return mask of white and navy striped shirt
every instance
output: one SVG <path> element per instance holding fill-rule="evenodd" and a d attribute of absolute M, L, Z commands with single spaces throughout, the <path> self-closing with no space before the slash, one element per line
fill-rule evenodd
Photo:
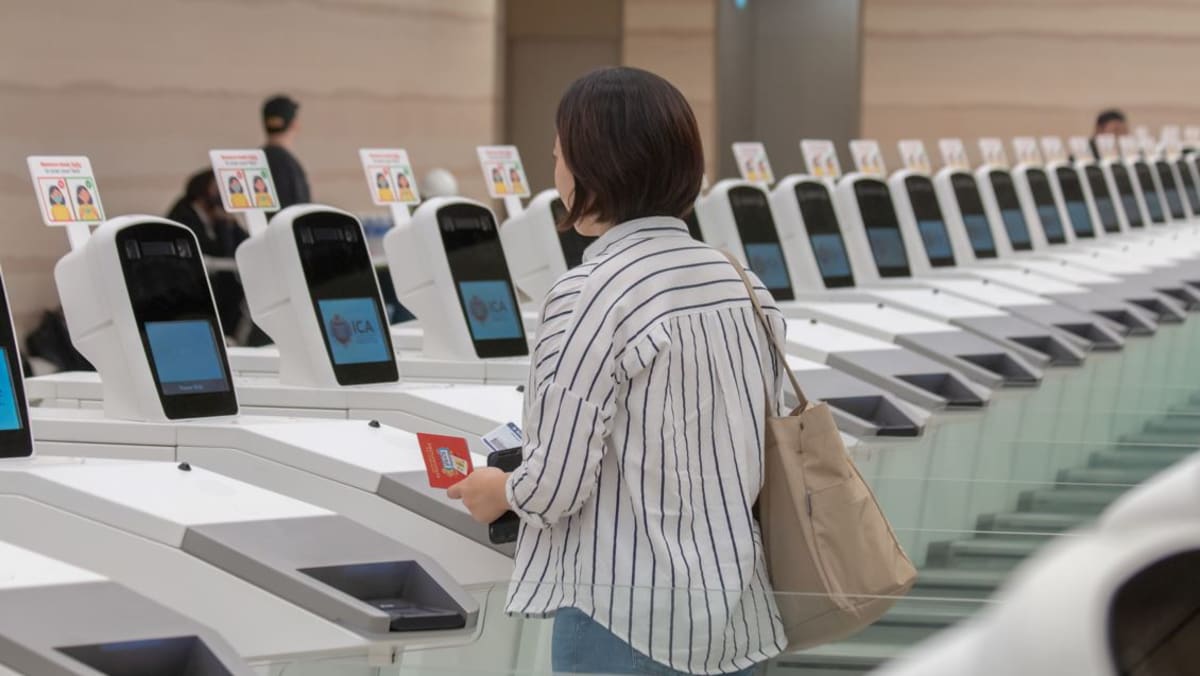
<path fill-rule="evenodd" d="M 558 280 L 545 299 L 526 396 L 524 414 L 524 463 L 508 480 L 507 497 L 522 522 L 507 610 L 540 617 L 564 607 L 579 608 L 640 652 L 671 668 L 702 675 L 740 670 L 778 654 L 786 643 L 766 574 L 760 530 L 751 512 L 763 481 L 763 422 L 768 405 L 777 414 L 783 375 L 756 318 L 739 275 L 720 252 L 691 238 L 683 221 L 658 217 L 634 220 L 612 228 L 586 249 L 584 263 Z M 785 325 L 768 292 L 755 279 L 761 301 L 781 339 Z M 770 402 L 764 401 L 764 373 L 772 384 Z"/>

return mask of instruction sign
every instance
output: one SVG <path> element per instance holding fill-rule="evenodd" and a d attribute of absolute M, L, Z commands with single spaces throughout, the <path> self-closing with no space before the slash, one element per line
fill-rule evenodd
<path fill-rule="evenodd" d="M 864 174 L 882 177 L 886 175 L 886 169 L 878 143 L 874 140 L 856 139 L 849 142 L 851 152 L 857 171 Z"/>
<path fill-rule="evenodd" d="M 1131 135 L 1123 135 L 1118 138 L 1118 144 L 1121 154 L 1125 159 L 1132 160 L 1138 159 L 1141 154 L 1141 147 L 1137 139 Z"/>
<path fill-rule="evenodd" d="M 1086 161 L 1094 159 L 1092 148 L 1088 138 L 1081 136 L 1071 136 L 1068 140 L 1068 146 L 1077 161 Z"/>
<path fill-rule="evenodd" d="M 1013 139 L 1013 146 L 1018 164 L 1041 165 L 1043 164 L 1041 153 L 1036 139 L 1032 137 L 1018 137 Z"/>
<path fill-rule="evenodd" d="M 775 179 L 763 142 L 741 142 L 732 144 L 732 150 L 740 173 L 743 179 L 750 182 L 766 186 L 774 183 Z"/>
<path fill-rule="evenodd" d="M 1179 157 L 1182 152 L 1182 135 L 1181 128 L 1176 125 L 1167 125 L 1162 128 L 1161 135 L 1161 146 L 1164 153 L 1167 158 L 1173 160 Z"/>
<path fill-rule="evenodd" d="M 232 212 L 273 211 L 281 207 L 264 151 L 257 149 L 243 149 L 241 150 L 210 150 L 210 159 L 225 209 Z"/>
<path fill-rule="evenodd" d="M 1110 133 L 1100 134 L 1095 137 L 1096 147 L 1100 160 L 1117 160 L 1120 156 L 1116 136 Z"/>
<path fill-rule="evenodd" d="M 1188 145 L 1193 147 L 1200 146 L 1200 126 L 1185 126 L 1183 132 L 1183 141 Z"/>
<path fill-rule="evenodd" d="M 838 178 L 841 174 L 840 165 L 835 147 L 832 141 L 826 140 L 805 139 L 800 142 L 801 150 L 804 157 L 809 174 L 818 178 Z"/>
<path fill-rule="evenodd" d="M 1054 136 L 1044 136 L 1040 138 L 1042 154 L 1047 163 L 1054 163 L 1065 162 L 1067 159 L 1067 153 L 1060 137 Z"/>
<path fill-rule="evenodd" d="M 524 198 L 531 194 L 518 149 L 514 146 L 477 146 L 477 153 L 489 195 L 493 198 L 517 197 Z"/>
<path fill-rule="evenodd" d="M 979 138 L 978 145 L 984 164 L 991 167 L 1006 168 L 1009 166 L 1007 155 L 1002 139 L 994 137 Z"/>
<path fill-rule="evenodd" d="M 420 198 L 412 167 L 405 149 L 359 149 L 360 159 L 363 166 L 368 187 L 374 204 L 381 206 L 419 204 Z"/>
<path fill-rule="evenodd" d="M 104 220 L 104 212 L 89 159 L 84 156 L 29 156 L 27 162 L 43 220 L 49 226 L 90 225 L 98 224 Z"/>
<path fill-rule="evenodd" d="M 902 162 L 905 168 L 915 172 L 932 174 L 932 164 L 922 140 L 909 139 L 898 141 L 898 148 Z"/>
<path fill-rule="evenodd" d="M 954 169 L 961 170 L 969 170 L 970 166 L 968 157 L 964 146 L 960 138 L 944 138 L 939 140 L 939 148 L 945 165 Z"/>

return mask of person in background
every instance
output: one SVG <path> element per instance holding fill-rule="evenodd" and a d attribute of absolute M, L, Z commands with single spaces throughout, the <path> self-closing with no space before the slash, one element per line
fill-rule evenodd
<path fill-rule="evenodd" d="M 692 239 L 681 217 L 693 210 L 705 165 L 695 114 L 681 93 L 663 78 L 634 68 L 608 68 L 580 77 L 564 94 L 556 115 L 555 182 L 567 213 L 561 225 L 598 238 L 586 248 L 581 264 L 556 281 L 544 302 L 524 401 L 522 464 L 512 473 L 481 466 L 447 491 L 484 524 L 511 510 L 522 520 L 506 609 L 511 614 L 554 618 L 551 665 L 556 673 L 655 674 L 749 674 L 784 648 L 786 641 L 766 571 L 760 529 L 752 511 L 763 483 L 764 419 L 780 413 L 783 364 L 775 358 L 737 268 L 721 252 Z M 773 334 L 783 341 L 786 323 L 766 288 L 748 272 Z"/>
<path fill-rule="evenodd" d="M 294 204 L 311 203 L 311 192 L 305 172 L 291 150 L 300 125 L 297 116 L 299 104 L 285 95 L 277 95 L 266 100 L 262 107 L 262 120 L 267 139 L 263 147 L 274 182 L 281 209 Z"/>
<path fill-rule="evenodd" d="M 211 169 L 203 169 L 192 175 L 186 183 L 184 194 L 174 203 L 166 217 L 191 229 L 197 235 L 202 255 L 232 260 L 238 246 L 247 238 L 247 234 L 223 208 L 214 174 Z M 243 290 L 235 272 L 231 270 L 210 271 L 211 283 L 223 329 L 229 335 L 233 334 L 242 316 Z"/>
<path fill-rule="evenodd" d="M 1120 109 L 1105 109 L 1097 116 L 1093 133 L 1089 140 L 1094 158 L 1100 157 L 1096 143 L 1096 136 L 1103 134 L 1111 134 L 1117 138 L 1130 133 L 1126 116 Z"/>

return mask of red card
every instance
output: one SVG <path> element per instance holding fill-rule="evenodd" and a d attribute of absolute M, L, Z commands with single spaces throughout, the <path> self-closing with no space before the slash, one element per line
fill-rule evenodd
<path fill-rule="evenodd" d="M 427 470 L 430 486 L 434 488 L 448 488 L 469 475 L 473 469 L 466 438 L 459 437 L 419 433 L 417 435 Z"/>

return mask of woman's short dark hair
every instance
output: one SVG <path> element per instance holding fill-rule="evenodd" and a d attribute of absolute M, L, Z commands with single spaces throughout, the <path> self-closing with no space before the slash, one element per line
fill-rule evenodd
<path fill-rule="evenodd" d="M 572 205 L 561 227 L 568 228 L 588 216 L 602 223 L 615 224 L 642 217 L 657 216 L 682 217 L 691 210 L 698 194 L 704 171 L 703 149 L 694 113 L 682 94 L 665 79 L 643 70 L 621 66 L 593 71 L 572 83 L 558 105 L 556 124 L 562 158 L 575 180 L 574 196 L 562 196 Z"/>

